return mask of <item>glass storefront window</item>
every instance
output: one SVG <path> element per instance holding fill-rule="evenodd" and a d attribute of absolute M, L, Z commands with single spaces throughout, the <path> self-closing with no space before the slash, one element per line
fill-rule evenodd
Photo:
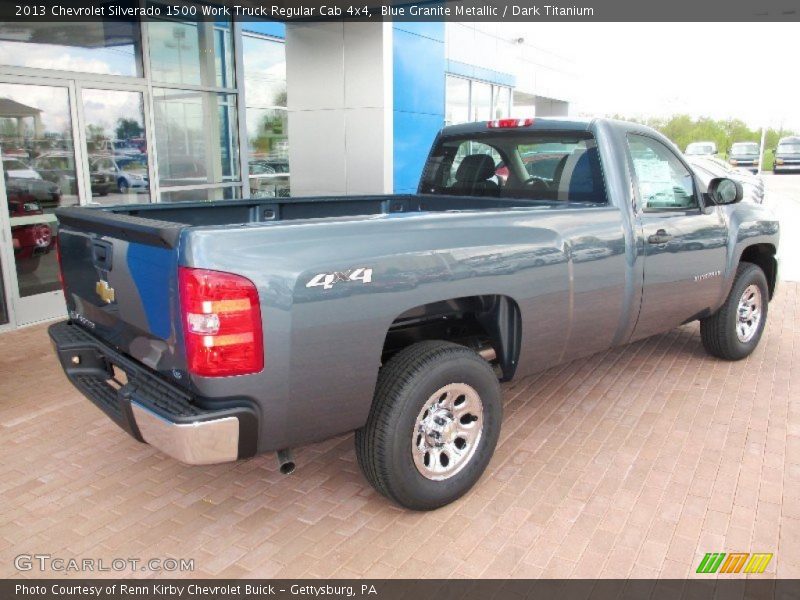
<path fill-rule="evenodd" d="M 288 121 L 287 111 L 278 109 L 247 108 L 246 113 L 248 134 L 249 160 L 248 165 L 251 196 L 255 198 L 270 197 L 289 197 L 289 173 L 287 129 Z"/>
<path fill-rule="evenodd" d="M 247 105 L 246 109 L 247 139 L 249 154 L 248 165 L 250 193 L 253 198 L 276 197 L 286 197 L 290 195 L 290 186 L 288 134 L 288 114 L 286 108 L 286 75 L 285 44 L 257 36 L 244 35 L 242 39 L 243 45 L 243 64 Z"/>
<path fill-rule="evenodd" d="M 470 121 L 480 121 L 505 118 L 511 115 L 511 88 L 463 78 L 455 76 L 446 75 L 446 98 L 445 121 L 447 125 L 462 123 Z"/>
<path fill-rule="evenodd" d="M 470 81 L 466 79 L 447 75 L 446 80 L 446 111 L 445 120 L 447 125 L 462 123 L 469 121 L 469 113 Z"/>
<path fill-rule="evenodd" d="M 161 194 L 161 201 L 166 203 L 183 202 L 199 202 L 223 200 L 234 200 L 241 199 L 241 186 L 230 186 L 226 187 L 219 187 L 189 190 L 184 190 L 166 191 Z"/>
<path fill-rule="evenodd" d="M 148 160 L 144 121 L 143 98 L 141 92 L 112 90 L 84 89 L 82 95 L 86 143 L 92 201 L 106 205 L 148 202 L 150 198 L 149 189 Z"/>
<path fill-rule="evenodd" d="M 471 100 L 471 121 L 482 121 L 491 120 L 492 116 L 492 90 L 491 85 L 482 82 L 472 81 Z"/>
<path fill-rule="evenodd" d="M 243 61 L 245 84 L 248 106 L 269 107 L 283 107 L 287 105 L 285 43 L 243 34 L 242 39 Z"/>
<path fill-rule="evenodd" d="M 55 251 L 57 224 L 53 211 L 56 207 L 78 204 L 78 194 L 69 97 L 67 87 L 0 83 L 0 146 L 10 223 L 19 297 L 23 298 L 59 289 L 58 269 Z"/>
<path fill-rule="evenodd" d="M 159 183 L 163 187 L 219 183 L 240 180 L 240 173 L 236 94 L 219 93 L 155 88 L 153 92 L 155 139 L 158 157 Z"/>
<path fill-rule="evenodd" d="M 27 196 L 46 212 L 51 212 L 58 206 L 78 205 L 78 194 L 68 91 L 66 87 L 0 83 L 0 148 L 3 158 L 3 170 L 9 195 Z"/>
<path fill-rule="evenodd" d="M 131 21 L 96 20 L 87 22 L 74 23 L 65 21 L 39 22 L 0 22 L 0 65 L 111 75 L 138 77 L 142 75 L 141 63 L 140 28 L 138 23 Z"/>
<path fill-rule="evenodd" d="M 230 23 L 222 22 L 202 22 L 150 21 L 147 26 L 149 46 L 151 77 L 155 83 L 223 88 L 232 88 L 236 85 L 234 73 L 231 28 Z"/>
<path fill-rule="evenodd" d="M 498 119 L 507 118 L 510 114 L 510 88 L 497 86 L 494 89 L 494 105 L 493 118 Z"/>

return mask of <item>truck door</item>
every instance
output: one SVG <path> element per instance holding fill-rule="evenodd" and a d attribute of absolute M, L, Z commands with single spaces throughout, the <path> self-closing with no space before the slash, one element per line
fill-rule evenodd
<path fill-rule="evenodd" d="M 637 202 L 637 216 L 641 225 L 644 260 L 644 278 L 641 308 L 633 338 L 638 339 L 668 330 L 696 317 L 705 315 L 717 302 L 722 291 L 724 266 L 726 262 L 727 228 L 722 212 L 718 207 L 702 210 L 699 194 L 693 173 L 671 148 L 655 138 L 641 134 L 629 134 L 627 141 L 633 168 Z"/>

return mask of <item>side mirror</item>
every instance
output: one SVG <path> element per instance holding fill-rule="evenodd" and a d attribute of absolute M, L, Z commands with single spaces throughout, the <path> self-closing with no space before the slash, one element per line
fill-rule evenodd
<path fill-rule="evenodd" d="M 725 205 L 737 203 L 743 199 L 743 189 L 741 184 L 737 181 L 727 178 L 714 178 L 709 182 L 708 186 L 707 195 L 715 205 Z"/>

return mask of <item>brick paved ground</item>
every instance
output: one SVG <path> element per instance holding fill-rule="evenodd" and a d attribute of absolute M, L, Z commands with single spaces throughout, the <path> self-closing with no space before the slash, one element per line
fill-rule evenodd
<path fill-rule="evenodd" d="M 128 438 L 65 381 L 50 350 L 43 326 L 0 335 L 0 577 L 14 576 L 13 557 L 21 553 L 45 553 L 62 557 L 194 557 L 197 576 L 548 577 L 690 576 L 705 551 L 775 552 L 765 576 L 800 577 L 800 284 L 784 283 L 770 309 L 770 324 L 757 352 L 744 362 L 732 364 L 710 359 L 702 353 L 696 324 L 505 385 L 506 416 L 500 446 L 486 474 L 469 496 L 439 511 L 423 514 L 400 511 L 372 491 L 357 470 L 350 435 L 298 451 L 298 472 L 286 478 L 278 473 L 273 455 L 214 467 L 186 467 Z"/>

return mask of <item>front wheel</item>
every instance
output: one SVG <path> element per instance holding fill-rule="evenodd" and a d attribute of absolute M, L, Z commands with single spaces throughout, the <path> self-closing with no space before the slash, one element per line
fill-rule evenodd
<path fill-rule="evenodd" d="M 355 441 L 357 458 L 362 472 L 376 490 L 404 507 L 416 510 L 430 510 L 446 505 L 466 493 L 478 480 L 488 465 L 499 437 L 502 414 L 501 394 L 498 380 L 491 366 L 475 352 L 463 346 L 447 342 L 429 341 L 415 344 L 401 351 L 385 364 L 380 373 L 371 411 L 366 426 L 356 431 Z"/>
<path fill-rule="evenodd" d="M 761 268 L 753 264 L 744 262 L 739 264 L 731 290 L 723 306 L 714 314 L 700 322 L 701 337 L 705 350 L 711 355 L 728 360 L 740 360 L 751 354 L 758 344 L 767 321 L 769 294 L 767 280 Z"/>

